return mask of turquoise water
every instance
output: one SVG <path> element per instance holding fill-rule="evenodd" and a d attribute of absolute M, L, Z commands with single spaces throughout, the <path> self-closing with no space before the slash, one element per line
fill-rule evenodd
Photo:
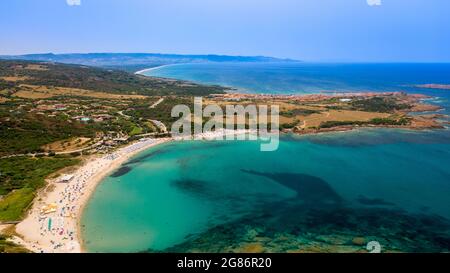
<path fill-rule="evenodd" d="M 387 240 L 390 236 L 381 234 L 377 221 L 386 221 L 384 228 L 393 230 L 389 221 L 398 219 L 397 211 L 403 211 L 415 219 L 417 215 L 450 219 L 450 209 L 448 201 L 450 194 L 450 139 L 442 131 L 433 137 L 442 139 L 440 143 L 427 143 L 429 139 L 421 133 L 382 131 L 356 131 L 351 133 L 309 137 L 283 137 L 279 151 L 268 153 L 259 152 L 259 142 L 183 142 L 167 144 L 140 154 L 127 164 L 128 172 L 109 177 L 99 186 L 88 206 L 83 217 L 84 233 L 87 250 L 95 252 L 119 252 L 166 251 L 197 236 L 205 236 L 214 228 L 246 220 L 262 213 L 274 213 L 278 216 L 289 216 L 289 223 L 295 223 L 296 213 L 300 215 L 311 208 L 326 212 L 329 207 L 350 209 L 359 213 L 365 209 L 382 209 L 387 211 L 378 214 L 366 227 L 353 230 L 350 225 L 344 231 L 355 236 L 368 235 Z M 221 243 L 212 239 L 209 246 L 202 245 L 206 252 Z M 423 241 L 416 242 L 417 238 L 413 238 L 413 247 L 427 249 Z M 424 242 L 431 247 L 437 247 L 429 237 Z M 406 230 L 396 227 L 400 233 L 412 232 L 411 227 Z M 290 207 L 302 206 L 293 213 Z M 427 229 L 421 225 L 416 225 L 414 229 Z M 197 244 L 193 242 L 188 249 L 196 248 Z M 269 216 L 262 223 L 270 221 L 273 216 Z M 288 208 L 276 209 L 281 204 Z M 318 232 L 317 226 L 309 232 Z M 332 220 L 326 225 L 334 225 Z M 394 213 L 391 219 L 388 213 Z"/>
<path fill-rule="evenodd" d="M 377 129 L 309 136 L 283 136 L 278 152 L 259 152 L 260 143 L 247 141 L 215 142 L 198 141 L 168 143 L 141 153 L 101 183 L 89 203 L 82 218 L 83 236 L 87 250 L 94 252 L 247 252 L 255 251 L 278 252 L 359 252 L 365 247 L 352 243 L 353 237 L 363 237 L 365 241 L 374 240 L 381 242 L 383 251 L 436 252 L 450 251 L 450 130 L 417 132 L 398 130 Z M 443 90 L 416 89 L 411 85 L 425 83 L 448 83 L 449 65 L 359 65 L 355 67 L 324 65 L 292 65 L 282 66 L 270 64 L 266 68 L 251 64 L 240 66 L 229 64 L 224 66 L 198 64 L 169 66 L 150 72 L 162 76 L 171 76 L 215 84 L 220 83 L 256 92 L 268 88 L 274 92 L 314 92 L 322 88 L 332 90 L 339 86 L 341 91 L 361 90 L 396 91 L 402 86 L 406 91 L 424 93 L 435 96 L 430 102 L 447 107 L 442 113 L 448 113 L 450 92 Z M 286 79 L 277 83 L 276 78 Z"/>

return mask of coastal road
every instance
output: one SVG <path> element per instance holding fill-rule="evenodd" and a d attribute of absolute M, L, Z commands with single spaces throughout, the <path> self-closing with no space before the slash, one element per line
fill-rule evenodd
<path fill-rule="evenodd" d="M 116 112 L 118 113 L 118 114 L 128 119 L 132 118 L 130 117 L 132 116 L 129 116 L 123 113 L 123 111 Z"/>
<path fill-rule="evenodd" d="M 88 147 L 87 147 L 80 149 L 68 151 L 60 152 L 55 152 L 55 155 L 65 155 L 75 153 L 81 153 L 81 152 L 95 148 L 103 144 L 103 140 L 102 140 L 98 142 Z M 16 154 L 0 157 L 0 159 L 5 159 L 17 157 L 29 157 L 44 156 L 48 156 L 51 154 L 47 152 L 43 152 L 45 153 L 38 153 L 20 154 Z"/>

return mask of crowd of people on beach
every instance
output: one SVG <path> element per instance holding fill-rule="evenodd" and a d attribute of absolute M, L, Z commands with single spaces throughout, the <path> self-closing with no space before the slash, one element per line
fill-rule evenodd
<path fill-rule="evenodd" d="M 126 147 L 121 150 L 126 153 L 131 153 L 143 148 L 149 145 L 156 143 L 158 141 L 155 139 L 141 139 L 140 141 L 132 145 Z"/>
<path fill-rule="evenodd" d="M 82 205 L 79 201 L 82 196 L 88 193 L 86 191 L 88 185 L 93 177 L 103 170 L 107 169 L 115 159 L 142 149 L 152 144 L 156 143 L 156 139 L 145 139 L 128 146 L 114 153 L 109 154 L 90 162 L 76 172 L 71 180 L 64 184 L 64 189 L 59 191 L 57 200 L 54 200 L 56 209 L 50 213 L 46 213 L 38 207 L 34 209 L 40 211 L 34 214 L 39 224 L 39 235 L 50 241 L 52 252 L 68 252 L 79 251 L 80 246 L 77 240 L 77 221 Z M 43 250 L 37 243 L 32 246 L 36 252 L 49 252 L 49 250 Z M 55 179 L 54 183 L 57 183 Z"/>
<path fill-rule="evenodd" d="M 227 137 L 230 137 L 230 139 L 235 139 L 233 138 L 239 135 L 249 136 L 250 134 L 254 134 L 253 135 L 257 133 L 257 131 L 248 129 L 226 129 L 222 128 L 214 131 L 207 131 L 193 135 L 183 136 L 174 137 L 173 139 L 176 140 L 197 139 L 195 140 L 220 140 L 227 139 Z"/>

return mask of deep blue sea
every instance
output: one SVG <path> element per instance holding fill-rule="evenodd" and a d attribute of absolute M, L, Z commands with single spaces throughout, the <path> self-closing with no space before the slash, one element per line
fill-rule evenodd
<path fill-rule="evenodd" d="M 445 94 L 448 98 L 450 91 L 436 91 L 414 88 L 414 85 L 431 83 L 440 84 L 450 84 L 450 64 L 333 64 L 311 63 L 201 63 L 197 64 L 178 64 L 159 67 L 146 72 L 145 75 L 188 80 L 200 83 L 221 85 L 236 88 L 239 92 L 260 93 L 283 93 L 287 94 L 310 93 L 317 93 L 323 91 L 337 91 L 341 92 L 352 91 L 395 91 L 422 92 L 439 95 Z"/>
<path fill-rule="evenodd" d="M 421 132 L 393 129 L 364 129 L 350 132 L 307 136 L 286 135 L 282 137 L 280 147 L 276 152 L 260 152 L 258 142 L 241 141 L 221 142 L 194 141 L 169 143 L 146 151 L 136 156 L 126 164 L 128 172 L 108 176 L 95 192 L 86 209 L 82 221 L 86 250 L 96 252 L 361 252 L 369 241 L 378 241 L 384 251 L 427 252 L 450 252 L 450 133 L 448 129 Z M 429 102 L 446 107 L 441 113 L 448 114 L 450 107 L 450 90 L 415 89 L 414 85 L 431 83 L 450 84 L 450 64 L 187 64 L 161 67 L 147 72 L 148 75 L 189 80 L 201 83 L 220 84 L 236 88 L 243 92 L 266 93 L 306 93 L 326 91 L 403 91 L 431 95 Z"/>

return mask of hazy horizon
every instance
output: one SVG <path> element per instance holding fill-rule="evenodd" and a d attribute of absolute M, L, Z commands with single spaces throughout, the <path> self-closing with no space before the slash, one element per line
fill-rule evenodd
<path fill-rule="evenodd" d="M 157 0 L 148 1 L 140 0 L 121 1 L 117 0 L 45 0 L 39 1 L 27 0 L 1 1 L 0 8 L 4 11 L 0 19 L 1 28 L 0 33 L 0 55 L 44 54 L 51 52 L 56 54 L 85 53 L 138 53 L 145 52 L 165 54 L 196 55 L 260 56 L 292 59 L 308 62 L 411 62 L 423 63 L 450 62 L 450 52 L 447 47 L 450 42 L 450 17 L 446 16 L 450 8 L 450 2 L 443 0 L 422 1 L 418 0 L 348 0 L 344 1 L 322 0 L 318 1 L 306 0 L 249 0 L 245 1 L 231 0 L 224 1 L 192 0 L 188 1 L 176 0 L 169 1 Z"/>
<path fill-rule="evenodd" d="M 161 55 L 168 55 L 191 56 L 218 56 L 241 57 L 265 57 L 278 59 L 283 60 L 287 60 L 295 62 L 307 63 L 314 64 L 314 63 L 321 64 L 321 63 L 328 64 L 338 63 L 344 64 L 348 63 L 349 64 L 378 64 L 401 64 L 405 63 L 418 64 L 450 64 L 450 60 L 436 61 L 380 61 L 372 60 L 374 61 L 354 60 L 356 61 L 348 60 L 343 60 L 339 61 L 333 60 L 302 60 L 290 58 L 285 58 L 276 56 L 258 55 L 232 55 L 212 53 L 187 54 L 172 52 L 166 53 L 168 52 L 64 52 L 60 53 L 48 52 L 36 52 L 38 53 L 14 54 L 0 54 L 0 56 L 7 57 L 11 57 L 33 55 L 44 55 L 48 54 L 59 55 L 77 55 L 100 54 L 138 54 Z"/>

